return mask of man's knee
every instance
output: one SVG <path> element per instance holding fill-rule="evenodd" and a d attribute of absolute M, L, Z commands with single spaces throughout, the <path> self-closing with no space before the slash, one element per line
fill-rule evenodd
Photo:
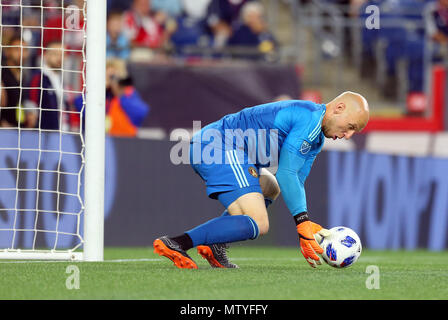
<path fill-rule="evenodd" d="M 269 223 L 268 216 L 265 205 L 263 196 L 259 193 L 249 193 L 244 195 L 239 198 L 228 207 L 227 210 L 230 215 L 246 215 L 250 217 L 257 224 L 258 230 L 258 234 L 262 235 L 267 233 L 269 229 Z"/>

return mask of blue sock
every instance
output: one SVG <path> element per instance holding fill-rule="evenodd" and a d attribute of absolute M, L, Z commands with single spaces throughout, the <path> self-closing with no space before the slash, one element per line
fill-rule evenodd
<path fill-rule="evenodd" d="M 192 240 L 194 248 L 199 245 L 207 245 L 221 243 L 227 243 L 257 238 L 259 234 L 257 223 L 250 217 L 246 215 L 237 215 L 233 216 L 225 215 L 217 218 L 213 219 L 186 232 L 185 232 Z"/>
<path fill-rule="evenodd" d="M 200 227 L 200 226 L 186 232 L 190 237 L 193 241 L 193 245 L 196 246 L 201 244 L 197 243 L 201 240 L 199 240 L 199 235 L 197 235 L 198 237 L 198 239 L 194 240 L 193 237 L 195 237 L 196 229 Z M 269 198 L 265 198 L 265 202 L 266 208 L 274 201 Z M 222 214 L 221 217 L 231 217 L 231 216 L 226 209 Z M 258 235 L 258 227 L 253 219 L 251 219 L 256 227 L 257 236 L 254 238 L 248 238 L 251 239 L 255 239 Z M 203 244 L 207 244 L 208 243 L 201 243 Z M 210 243 L 208 244 L 213 244 L 214 243 Z M 239 241 L 241 240 L 237 240 L 235 241 Z M 245 240 L 247 239 L 242 239 Z M 232 241 L 227 241 L 230 242 Z"/>
<path fill-rule="evenodd" d="M 264 198 L 265 202 L 266 208 L 271 204 L 272 204 L 273 200 L 269 198 Z M 191 232 L 194 231 L 195 231 L 196 228 L 186 232 L 190 237 L 191 238 L 192 238 L 194 246 L 198 245 L 200 244 L 196 244 L 195 240 L 193 240 Z M 221 217 L 231 217 L 231 216 L 226 209 L 222 214 Z M 251 219 L 256 227 L 257 231 L 257 237 L 258 235 L 258 227 L 253 219 Z M 248 238 L 251 239 L 255 239 L 256 237 L 254 238 Z M 236 240 L 239 241 L 241 240 Z M 205 244 L 207 243 L 202 243 Z M 198 239 L 197 241 L 199 241 Z M 230 240 L 229 242 L 231 242 Z M 212 244 L 211 242 L 210 244 Z"/>

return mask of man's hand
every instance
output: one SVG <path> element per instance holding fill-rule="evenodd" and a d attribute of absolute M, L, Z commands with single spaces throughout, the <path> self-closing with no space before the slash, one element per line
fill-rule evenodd
<path fill-rule="evenodd" d="M 331 235 L 331 232 L 327 229 L 324 228 L 318 224 L 311 222 L 312 226 L 312 228 L 315 240 L 320 244 L 323 238 L 327 237 Z"/>
<path fill-rule="evenodd" d="M 299 237 L 301 251 L 307 262 L 314 268 L 321 263 L 319 256 L 316 254 L 322 254 L 323 250 L 318 244 L 315 239 L 314 234 L 319 234 L 322 236 L 327 236 L 329 233 L 327 229 L 324 229 L 319 225 L 310 221 L 306 212 L 304 212 L 295 216 L 296 226 Z"/>

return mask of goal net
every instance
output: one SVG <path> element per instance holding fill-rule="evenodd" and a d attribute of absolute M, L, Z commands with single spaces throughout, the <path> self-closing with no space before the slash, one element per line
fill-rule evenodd
<path fill-rule="evenodd" d="M 105 26 L 106 0 L 0 0 L 1 23 L 0 28 L 1 53 L 0 72 L 1 85 L 0 108 L 0 259 L 41 259 L 102 260 L 103 215 L 102 210 L 104 183 L 104 131 L 102 127 L 104 120 L 104 70 L 100 63 L 105 64 L 104 44 Z M 91 25 L 87 28 L 87 17 Z"/>

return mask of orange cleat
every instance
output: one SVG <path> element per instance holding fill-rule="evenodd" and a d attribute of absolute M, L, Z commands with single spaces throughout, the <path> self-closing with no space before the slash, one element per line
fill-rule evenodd
<path fill-rule="evenodd" d="M 164 236 L 157 239 L 153 242 L 154 252 L 159 255 L 166 257 L 172 261 L 176 267 L 183 269 L 198 269 L 197 265 L 191 258 L 177 243 L 166 236 Z"/>
<path fill-rule="evenodd" d="M 203 245 L 197 247 L 197 252 L 205 259 L 206 259 L 213 268 L 239 268 L 237 265 L 230 262 L 227 256 L 227 252 L 228 246 L 227 244 L 214 244 L 209 246 Z"/>

